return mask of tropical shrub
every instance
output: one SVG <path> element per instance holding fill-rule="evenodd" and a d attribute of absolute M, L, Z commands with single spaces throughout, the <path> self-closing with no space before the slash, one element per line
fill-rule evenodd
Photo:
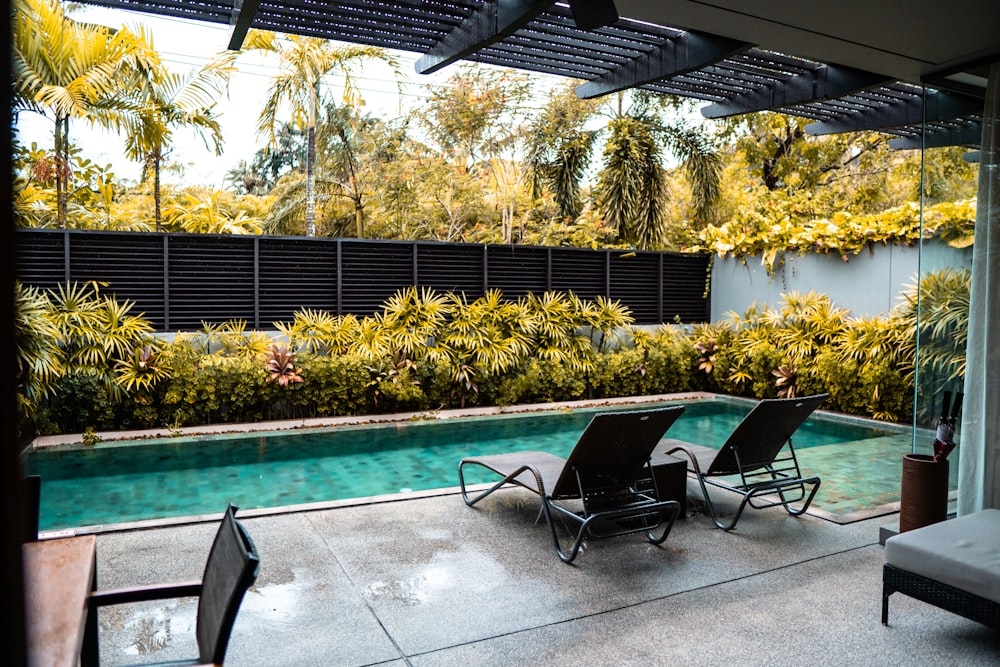
<path fill-rule="evenodd" d="M 677 326 L 659 327 L 651 338 L 634 338 L 635 347 L 643 351 L 643 393 L 658 394 L 688 391 L 693 389 L 693 371 L 696 366 L 697 352 L 686 331 Z"/>
<path fill-rule="evenodd" d="M 365 361 L 357 355 L 345 354 L 340 356 L 304 355 L 301 358 L 303 381 L 292 394 L 296 405 L 306 410 L 304 417 L 353 415 L 363 413 L 370 408 L 369 384 L 369 374 Z"/>
<path fill-rule="evenodd" d="M 890 360 L 886 358 L 863 361 L 844 356 L 832 348 L 819 353 L 813 363 L 802 372 L 807 376 L 804 381 L 814 387 L 821 387 L 831 395 L 823 408 L 850 414 L 868 415 L 890 421 L 901 421 L 912 410 L 913 390 L 912 383 L 905 372 L 893 366 Z"/>
<path fill-rule="evenodd" d="M 39 408 L 44 414 L 43 419 L 35 423 L 38 432 L 44 434 L 50 432 L 37 427 L 41 423 L 50 424 L 49 428 L 55 427 L 54 433 L 82 433 L 88 426 L 103 430 L 112 430 L 118 427 L 116 419 L 116 402 L 109 392 L 106 384 L 98 374 L 86 369 L 79 369 L 67 373 L 61 377 L 54 387 L 52 397 Z"/>
<path fill-rule="evenodd" d="M 470 302 L 459 296 L 412 289 L 397 294 L 378 315 L 361 318 L 301 310 L 290 323 L 277 323 L 278 336 L 248 330 L 242 320 L 204 326 L 201 331 L 177 334 L 170 342 L 150 336 L 146 320 L 128 314 L 129 305 L 99 296 L 96 287 L 67 286 L 48 294 L 29 289 L 20 289 L 18 341 L 25 433 L 81 432 L 88 428 L 104 430 L 398 412 L 480 405 L 506 405 L 669 393 L 700 390 L 760 398 L 830 392 L 829 409 L 897 421 L 907 419 L 912 408 L 914 304 L 907 301 L 896 315 L 885 318 L 852 318 L 823 295 L 789 293 L 777 307 L 757 305 L 723 322 L 686 327 L 671 324 L 651 330 L 631 327 L 631 315 L 615 301 L 587 301 L 570 294 L 552 293 L 508 302 L 496 291 Z M 925 309 L 940 295 L 936 326 L 921 324 L 930 351 L 924 363 L 934 372 L 962 373 L 957 341 L 965 341 L 960 274 L 929 277 Z"/>
<path fill-rule="evenodd" d="M 161 399 L 164 411 L 174 418 L 169 423 L 178 426 L 247 421 L 251 422 L 263 420 L 265 411 L 262 390 L 267 384 L 267 372 L 262 364 L 248 358 L 210 354 L 199 358 L 196 364 L 186 365 L 172 364 L 174 370 Z"/>
<path fill-rule="evenodd" d="M 531 358 L 513 372 L 498 378 L 497 387 L 488 396 L 496 405 L 509 405 L 579 400 L 586 397 L 587 387 L 586 375 L 583 369 L 563 363 L 559 360 Z"/>
<path fill-rule="evenodd" d="M 697 353 L 684 330 L 676 326 L 660 326 L 653 333 L 643 330 L 634 330 L 630 345 L 621 347 L 601 355 L 590 378 L 593 396 L 603 398 L 683 392 L 693 389 L 693 370 Z"/>
<path fill-rule="evenodd" d="M 134 369 L 131 362 L 148 348 L 148 360 L 153 358 L 158 345 L 151 325 L 141 316 L 132 314 L 133 303 L 101 295 L 99 282 L 67 284 L 48 292 L 17 286 L 15 332 L 17 350 L 21 431 L 29 435 L 41 422 L 77 422 L 81 419 L 92 419 L 94 423 L 107 424 L 116 422 L 101 405 L 120 406 L 129 394 L 128 386 L 142 392 L 151 386 L 147 372 Z M 33 414 L 41 409 L 47 413 L 32 425 Z M 74 399 L 85 395 L 87 399 Z"/>
<path fill-rule="evenodd" d="M 826 407 L 833 410 L 896 421 L 908 419 L 912 408 L 912 356 L 908 325 L 896 315 L 885 318 L 850 318 L 846 311 L 835 308 L 826 295 L 789 293 L 779 309 L 754 304 L 742 315 L 731 314 L 726 323 L 695 328 L 691 334 L 695 344 L 707 349 L 706 343 L 713 342 L 710 355 L 700 351 L 694 376 L 696 386 L 723 393 L 760 398 L 787 397 L 824 392 L 832 394 Z"/>
<path fill-rule="evenodd" d="M 589 378 L 593 393 L 593 397 L 604 398 L 633 395 L 641 395 L 645 393 L 645 385 L 648 372 L 645 366 L 647 355 L 644 351 L 636 348 L 629 348 L 616 350 L 601 356 Z"/>

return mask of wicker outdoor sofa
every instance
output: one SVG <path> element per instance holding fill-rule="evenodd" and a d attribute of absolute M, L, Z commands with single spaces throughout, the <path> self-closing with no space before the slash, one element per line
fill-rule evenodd
<path fill-rule="evenodd" d="M 889 596 L 896 591 L 996 629 L 1000 630 L 1000 509 L 987 509 L 980 512 L 933 524 L 898 534 L 886 540 L 883 578 L 882 623 L 888 624 Z"/>

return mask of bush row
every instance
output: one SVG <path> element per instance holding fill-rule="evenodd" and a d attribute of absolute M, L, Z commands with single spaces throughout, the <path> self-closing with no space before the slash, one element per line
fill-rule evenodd
<path fill-rule="evenodd" d="M 296 356 L 296 366 L 302 381 L 283 386 L 271 381 L 263 363 L 256 360 L 210 354 L 187 366 L 176 366 L 170 378 L 157 384 L 153 391 L 116 399 L 97 374 L 82 372 L 67 373 L 58 383 L 54 395 L 35 410 L 34 423 L 38 433 L 79 433 L 92 429 L 102 431 L 215 424 L 433 410 L 478 405 L 509 405 L 688 391 L 693 388 L 692 362 L 698 354 L 674 335 L 658 335 L 648 349 L 623 348 L 601 354 L 591 369 L 576 368 L 559 360 L 529 359 L 509 372 L 482 378 L 478 392 L 459 396 L 446 363 L 429 359 L 395 373 L 387 373 L 356 353 L 332 356 L 303 353 Z"/>
<path fill-rule="evenodd" d="M 757 398 L 830 393 L 827 409 L 899 422 L 911 420 L 913 396 L 913 312 L 882 318 L 851 318 L 822 295 L 791 293 L 779 309 L 756 306 L 721 323 L 688 327 L 665 325 L 653 330 L 631 327 L 627 313 L 616 312 L 613 303 L 593 304 L 565 296 L 551 295 L 520 304 L 499 318 L 507 306 L 442 298 L 432 294 L 399 296 L 377 317 L 360 320 L 306 312 L 276 335 L 244 331 L 241 322 L 159 342 L 142 332 L 121 359 L 100 361 L 88 341 L 108 340 L 98 332 L 61 334 L 57 344 L 34 344 L 35 350 L 58 349 L 59 369 L 44 383 L 28 374 L 22 399 L 23 432 L 44 434 L 187 426 L 446 409 L 467 406 L 507 405 L 662 394 L 699 390 Z M 119 304 L 114 321 L 119 332 L 125 319 Z"/>

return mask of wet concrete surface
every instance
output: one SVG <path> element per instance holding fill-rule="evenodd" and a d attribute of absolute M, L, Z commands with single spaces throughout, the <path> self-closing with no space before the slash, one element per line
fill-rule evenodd
<path fill-rule="evenodd" d="M 471 509 L 452 495 L 241 519 L 257 545 L 261 559 L 260 575 L 240 607 L 225 664 L 234 666 L 477 665 L 714 665 L 856 665 L 937 664 L 996 665 L 1000 659 L 1000 633 L 896 593 L 891 599 L 889 628 L 880 624 L 882 551 L 878 527 L 895 521 L 894 515 L 842 526 L 813 516 L 790 517 L 780 509 L 746 512 L 734 532 L 723 533 L 702 513 L 678 521 L 664 545 L 654 547 L 639 535 L 592 542 L 571 566 L 557 559 L 545 521 L 538 521 L 538 497 L 521 490 L 502 490 Z M 104 533 L 98 536 L 98 586 L 104 588 L 200 578 L 216 522 Z M 101 663 L 109 666 L 194 655 L 195 599 L 101 609 Z"/>

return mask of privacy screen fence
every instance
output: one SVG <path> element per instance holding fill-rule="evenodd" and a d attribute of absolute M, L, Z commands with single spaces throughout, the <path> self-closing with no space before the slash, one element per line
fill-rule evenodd
<path fill-rule="evenodd" d="M 464 294 L 470 301 L 495 288 L 509 299 L 551 291 L 570 291 L 587 300 L 601 295 L 620 301 L 631 310 L 637 324 L 706 322 L 710 313 L 707 286 L 709 255 L 545 247 L 287 237 L 98 232 L 93 231 L 18 229 L 16 235 L 18 263 L 17 276 L 23 284 L 48 289 L 75 282 L 99 281 L 106 284 L 101 293 L 136 302 L 132 313 L 142 313 L 160 331 L 199 330 L 203 322 L 218 323 L 238 319 L 255 329 L 270 329 L 275 321 L 291 322 L 294 312 L 306 308 L 338 314 L 368 315 L 379 311 L 384 301 L 398 291 L 411 285 Z"/>

